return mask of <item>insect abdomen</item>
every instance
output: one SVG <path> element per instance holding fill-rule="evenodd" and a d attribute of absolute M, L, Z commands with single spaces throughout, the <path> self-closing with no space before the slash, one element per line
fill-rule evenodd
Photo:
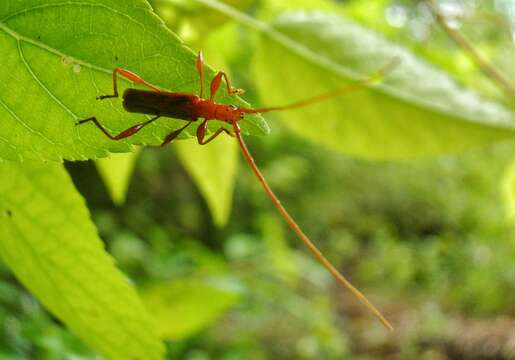
<path fill-rule="evenodd" d="M 195 108 L 195 103 L 199 100 L 196 96 L 188 94 L 159 92 L 142 90 L 129 88 L 123 93 L 123 107 L 128 112 L 163 116 L 186 120 L 197 120 Z"/>

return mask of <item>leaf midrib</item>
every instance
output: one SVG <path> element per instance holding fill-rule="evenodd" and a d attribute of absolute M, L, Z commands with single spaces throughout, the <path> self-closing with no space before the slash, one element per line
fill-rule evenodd
<path fill-rule="evenodd" d="M 54 55 L 58 56 L 62 58 L 72 58 L 74 62 L 83 66 L 99 71 L 103 72 L 110 75 L 113 71 L 90 63 L 79 59 L 73 56 L 64 53 L 41 42 L 25 36 L 18 33 L 7 26 L 4 22 L 0 21 L 0 29 L 15 39 L 19 42 L 21 41 L 26 42 L 44 50 Z"/>

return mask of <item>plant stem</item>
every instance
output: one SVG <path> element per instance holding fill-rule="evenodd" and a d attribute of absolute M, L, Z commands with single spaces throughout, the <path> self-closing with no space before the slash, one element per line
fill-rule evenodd
<path fill-rule="evenodd" d="M 463 49 L 483 73 L 486 76 L 496 85 L 510 97 L 515 100 L 515 86 L 481 55 L 462 33 L 450 27 L 447 22 L 444 16 L 438 9 L 434 0 L 426 0 L 427 4 L 432 11 L 438 23 L 448 35 L 457 45 Z"/>

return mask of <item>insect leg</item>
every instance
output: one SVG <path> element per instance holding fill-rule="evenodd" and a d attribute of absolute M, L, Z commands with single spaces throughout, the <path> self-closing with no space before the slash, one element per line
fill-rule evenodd
<path fill-rule="evenodd" d="M 80 125 L 90 121 L 94 123 L 107 137 L 113 140 L 120 140 L 132 136 L 144 127 L 158 119 L 160 116 L 158 115 L 144 122 L 135 125 L 121 132 L 117 135 L 111 135 L 98 121 L 95 117 L 88 118 L 80 121 L 75 125 Z"/>
<path fill-rule="evenodd" d="M 211 92 L 210 95 L 210 100 L 213 100 L 220 86 L 220 85 L 222 78 L 225 80 L 227 86 L 227 90 L 230 95 L 239 95 L 244 93 L 244 89 L 234 88 L 230 85 L 230 83 L 229 79 L 227 75 L 224 71 L 219 71 L 215 76 L 211 82 L 210 88 Z"/>
<path fill-rule="evenodd" d="M 113 81 L 113 95 L 106 95 L 98 96 L 97 99 L 100 100 L 108 98 L 115 98 L 119 96 L 118 92 L 117 83 L 117 74 L 118 74 L 135 83 L 144 85 L 158 92 L 162 91 L 161 89 L 147 82 L 136 74 L 128 70 L 121 68 L 115 68 L 112 73 Z"/>
<path fill-rule="evenodd" d="M 199 126 L 197 129 L 197 139 L 199 144 L 201 145 L 205 145 L 213 140 L 219 135 L 224 132 L 230 136 L 234 136 L 234 135 L 230 133 L 230 131 L 222 127 L 217 130 L 210 136 L 206 139 L 205 138 L 205 133 L 207 129 L 207 124 L 208 120 L 204 120 Z"/>
<path fill-rule="evenodd" d="M 203 98 L 204 83 L 203 80 L 203 58 L 202 51 L 199 51 L 196 61 L 197 70 L 199 75 L 200 83 L 200 90 L 199 97 L 202 98 Z"/>
<path fill-rule="evenodd" d="M 207 139 L 202 141 L 202 143 L 199 139 L 199 144 L 201 145 L 205 145 L 212 141 L 213 140 L 219 135 L 222 133 L 225 133 L 231 136 L 231 137 L 235 137 L 234 136 L 230 131 L 225 128 L 222 127 L 220 128 L 208 138 Z"/>
<path fill-rule="evenodd" d="M 172 141 L 184 130 L 193 122 L 188 122 L 186 125 L 174 131 L 167 135 L 163 142 L 162 141 L 161 147 L 165 146 L 166 145 Z"/>

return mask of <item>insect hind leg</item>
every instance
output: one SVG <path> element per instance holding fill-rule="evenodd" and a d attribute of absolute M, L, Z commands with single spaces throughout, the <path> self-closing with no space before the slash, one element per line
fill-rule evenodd
<path fill-rule="evenodd" d="M 101 130 L 106 136 L 112 140 L 121 140 L 125 138 L 129 137 L 135 134 L 142 129 L 142 128 L 158 119 L 160 116 L 158 115 L 146 121 L 132 126 L 123 131 L 116 135 L 110 134 L 105 127 L 100 124 L 96 117 L 92 117 L 78 121 L 75 125 L 81 125 L 88 122 L 93 122 L 97 128 Z"/>
<path fill-rule="evenodd" d="M 168 144 L 178 137 L 189 125 L 191 125 L 192 122 L 188 122 L 186 125 L 180 128 L 169 133 L 163 141 L 161 145 L 161 147 L 162 147 Z"/>

